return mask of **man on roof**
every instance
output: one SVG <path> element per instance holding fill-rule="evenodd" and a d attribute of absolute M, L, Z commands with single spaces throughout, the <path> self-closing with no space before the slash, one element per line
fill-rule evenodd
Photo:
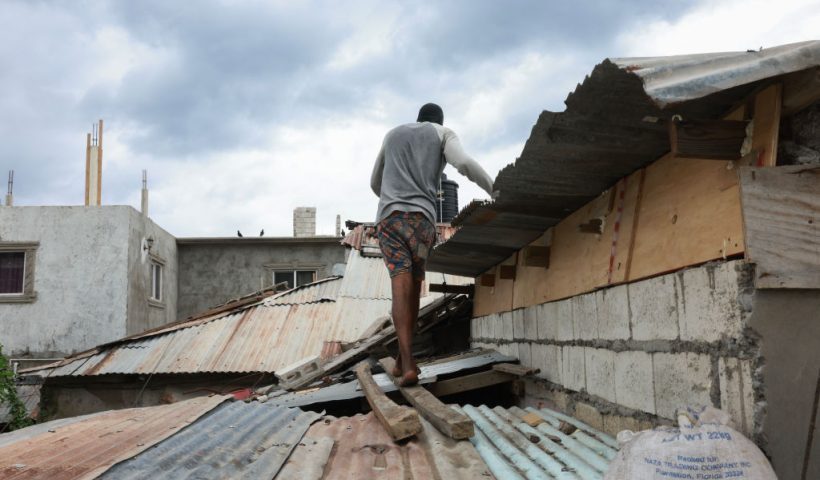
<path fill-rule="evenodd" d="M 419 310 L 421 284 L 425 276 L 425 262 L 436 238 L 436 216 L 435 201 L 445 163 L 452 165 L 460 173 L 492 195 L 493 181 L 477 162 L 465 153 L 457 136 L 451 129 L 443 126 L 443 110 L 437 105 L 429 102 L 420 108 L 416 122 L 401 125 L 389 131 L 385 136 L 371 176 L 371 189 L 380 198 L 376 222 L 380 247 L 391 278 L 392 296 L 392 316 L 398 339 L 399 352 L 392 375 L 399 379 L 402 387 L 418 383 L 419 370 L 412 355 L 412 341 Z"/>

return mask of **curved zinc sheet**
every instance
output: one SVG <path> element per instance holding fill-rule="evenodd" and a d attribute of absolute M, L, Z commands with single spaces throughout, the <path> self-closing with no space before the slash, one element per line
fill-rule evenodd
<path fill-rule="evenodd" d="M 254 402 L 229 402 L 221 405 L 180 432 L 130 459 L 112 467 L 99 478 L 104 479 L 122 479 L 165 478 L 181 479 L 224 478 L 274 478 L 312 423 L 320 418 L 320 414 Z"/>
<path fill-rule="evenodd" d="M 263 304 L 268 306 L 273 305 L 287 305 L 313 303 L 323 301 L 331 301 L 337 298 L 342 279 L 341 277 L 329 277 L 329 278 L 298 287 L 289 291 L 273 296 L 265 300 Z"/>

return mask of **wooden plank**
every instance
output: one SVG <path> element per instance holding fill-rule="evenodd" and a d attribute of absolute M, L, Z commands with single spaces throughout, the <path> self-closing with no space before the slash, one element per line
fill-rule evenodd
<path fill-rule="evenodd" d="M 474 285 L 461 285 L 439 284 L 430 284 L 429 289 L 430 292 L 474 295 L 475 289 Z"/>
<path fill-rule="evenodd" d="M 359 384 L 376 417 L 377 417 L 393 440 L 397 441 L 414 436 L 422 431 L 422 426 L 417 413 L 414 409 L 396 404 L 383 393 L 373 379 L 368 362 L 360 362 L 355 369 Z"/>
<path fill-rule="evenodd" d="M 439 397 L 486 387 L 510 382 L 518 378 L 517 376 L 508 373 L 500 372 L 493 370 L 489 370 L 481 372 L 441 381 L 425 386 L 434 396 Z"/>
<path fill-rule="evenodd" d="M 693 158 L 723 160 L 738 160 L 741 156 L 741 148 L 746 137 L 746 129 L 748 122 L 733 120 L 709 120 L 687 119 L 669 121 L 669 132 L 672 157 L 679 158 Z"/>
<path fill-rule="evenodd" d="M 740 172 L 742 207 L 747 249 L 747 258 L 757 264 L 755 283 L 757 288 L 791 288 L 820 289 L 820 166 L 783 166 L 770 168 L 743 167 Z"/>
<path fill-rule="evenodd" d="M 533 412 L 528 412 L 519 418 L 523 421 L 532 427 L 536 427 L 540 424 L 546 421 L 539 415 Z"/>
<path fill-rule="evenodd" d="M 400 392 L 408 402 L 416 408 L 418 412 L 441 432 L 447 436 L 457 440 L 471 438 L 474 434 L 474 426 L 472 420 L 465 415 L 447 406 L 422 386 L 417 385 L 409 387 L 399 387 Z M 389 377 L 398 385 L 397 379 L 392 376 L 391 372 L 395 365 L 395 359 L 387 357 L 380 360 L 380 363 Z"/>
<path fill-rule="evenodd" d="M 496 275 L 494 271 L 493 273 L 489 273 L 481 275 L 480 280 L 478 284 L 483 287 L 494 287 L 495 285 Z"/>
<path fill-rule="evenodd" d="M 675 159 L 668 155 L 647 167 L 640 207 L 638 211 L 639 222 L 635 231 L 633 255 L 629 269 L 629 281 L 676 270 L 692 265 L 741 253 L 744 249 L 739 193 L 737 182 L 737 169 L 726 169 L 730 163 L 711 160 Z"/>
<path fill-rule="evenodd" d="M 753 118 L 754 122 L 752 140 L 752 150 L 757 150 L 761 153 L 758 158 L 757 166 L 775 166 L 781 114 L 782 84 L 774 84 L 759 92 L 755 97 Z"/>
<path fill-rule="evenodd" d="M 482 286 L 477 286 L 474 306 L 473 316 L 480 316 L 500 311 L 508 311 L 512 309 L 512 304 L 514 284 L 514 280 L 504 280 L 500 278 L 500 265 L 516 265 L 517 254 L 514 254 L 491 271 L 494 276 L 494 285 L 490 287 Z"/>
<path fill-rule="evenodd" d="M 519 364 L 503 363 L 493 365 L 493 370 L 501 372 L 507 373 L 518 376 L 523 376 L 535 374 L 539 373 L 540 369 L 524 366 Z"/>

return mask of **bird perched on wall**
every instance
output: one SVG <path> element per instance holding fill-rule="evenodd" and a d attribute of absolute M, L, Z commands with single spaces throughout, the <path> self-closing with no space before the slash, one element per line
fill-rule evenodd
<path fill-rule="evenodd" d="M 243 237 L 242 233 L 238 230 L 237 231 L 237 236 L 239 237 Z"/>
<path fill-rule="evenodd" d="M 261 237 L 264 236 L 264 230 L 263 228 L 260 232 L 259 236 Z"/>

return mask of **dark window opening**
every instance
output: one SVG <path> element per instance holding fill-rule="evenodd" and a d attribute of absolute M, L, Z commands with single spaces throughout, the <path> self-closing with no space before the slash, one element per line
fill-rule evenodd
<path fill-rule="evenodd" d="M 25 267 L 25 252 L 0 252 L 0 294 L 22 294 L 24 289 Z"/>

